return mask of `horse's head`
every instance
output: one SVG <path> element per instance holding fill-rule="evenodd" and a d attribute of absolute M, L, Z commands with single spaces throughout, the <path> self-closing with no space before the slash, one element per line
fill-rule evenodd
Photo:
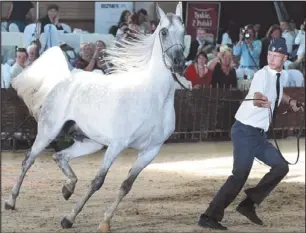
<path fill-rule="evenodd" d="M 158 34 L 160 40 L 162 51 L 163 56 L 163 60 L 165 64 L 173 73 L 177 73 L 181 75 L 183 74 L 185 63 L 185 58 L 183 53 L 184 49 L 184 42 L 185 28 L 183 24 L 182 17 L 182 4 L 183 3 L 179 2 L 176 8 L 176 14 L 169 13 L 166 15 L 161 8 L 157 4 L 157 15 L 160 21 L 160 23 L 156 31 Z"/>

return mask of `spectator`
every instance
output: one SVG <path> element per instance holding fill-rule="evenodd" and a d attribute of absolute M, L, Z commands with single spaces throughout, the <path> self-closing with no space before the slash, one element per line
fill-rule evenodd
<path fill-rule="evenodd" d="M 198 48 L 198 53 L 201 52 L 202 52 L 206 53 L 208 58 L 208 62 L 209 62 L 217 56 L 218 52 L 217 53 L 217 48 L 214 46 L 210 44 L 206 45 L 204 45 Z"/>
<path fill-rule="evenodd" d="M 15 23 L 18 27 L 20 32 L 24 32 L 24 30 L 26 26 L 26 21 L 27 15 L 31 20 L 32 21 L 33 20 L 34 12 L 34 6 L 32 2 L 30 1 L 12 1 L 9 11 L 7 19 L 8 23 L 8 27 L 11 23 Z"/>
<path fill-rule="evenodd" d="M 255 35 L 255 39 L 259 40 L 262 39 L 261 29 L 261 25 L 260 24 L 256 24 L 254 25 Z"/>
<path fill-rule="evenodd" d="M 16 61 L 12 67 L 11 68 L 11 74 L 9 80 L 7 80 L 6 85 L 6 86 L 8 85 L 7 89 L 11 84 L 11 80 L 21 73 L 24 69 L 26 67 L 26 63 L 25 65 L 28 56 L 27 52 L 25 48 L 16 48 Z"/>
<path fill-rule="evenodd" d="M 29 46 L 28 46 L 27 50 L 28 58 L 26 62 L 26 66 L 28 66 L 32 64 L 38 57 L 39 51 L 38 45 L 34 44 L 33 44 Z"/>
<path fill-rule="evenodd" d="M 221 45 L 233 45 L 234 42 L 236 42 L 235 37 L 236 39 L 235 32 L 235 25 L 233 21 L 230 21 L 228 25 L 228 26 L 225 31 L 222 35 L 222 38 Z"/>
<path fill-rule="evenodd" d="M 296 28 L 296 24 L 294 20 L 290 20 L 289 23 L 289 27 L 290 31 L 292 31 L 294 36 L 296 36 L 297 35 L 299 30 Z"/>
<path fill-rule="evenodd" d="M 305 54 L 306 53 L 302 54 L 301 58 L 300 58 L 294 62 L 289 65 L 288 68 L 289 69 L 296 69 L 300 71 L 303 75 L 303 77 L 306 77 L 306 65 L 305 58 Z"/>
<path fill-rule="evenodd" d="M 234 46 L 233 50 L 233 54 L 236 56 L 240 56 L 240 63 L 239 67 L 236 71 L 237 75 L 237 77 L 244 77 L 244 75 L 247 75 L 248 77 L 252 77 L 254 73 L 258 70 L 259 66 L 259 58 L 261 51 L 262 48 L 262 44 L 260 40 L 255 40 L 255 31 L 252 25 L 247 25 L 245 28 L 246 32 L 245 34 L 241 32 L 239 38 L 239 42 Z M 248 38 L 245 37 L 248 35 Z"/>
<path fill-rule="evenodd" d="M 116 34 L 116 40 L 118 41 L 122 39 L 124 35 L 125 31 L 125 29 L 129 28 L 128 27 L 128 24 L 123 22 L 123 23 L 120 24 Z"/>
<path fill-rule="evenodd" d="M 54 24 L 58 31 L 59 30 L 64 30 L 62 26 L 59 21 L 59 9 L 58 5 L 54 4 L 52 4 L 48 6 L 47 11 L 47 15 L 44 17 L 40 19 L 41 27 L 41 34 L 42 32 L 43 34 L 45 25 L 50 24 Z"/>
<path fill-rule="evenodd" d="M 151 26 L 148 18 L 148 14 L 146 10 L 144 9 L 140 9 L 137 13 L 138 19 L 139 31 L 142 33 L 147 34 L 151 34 Z"/>
<path fill-rule="evenodd" d="M 114 36 L 115 38 L 117 33 L 118 27 L 118 26 L 114 25 L 110 27 L 108 33 Z"/>
<path fill-rule="evenodd" d="M 131 15 L 130 11 L 128 10 L 124 10 L 121 14 L 118 24 L 118 26 L 123 23 L 127 24 L 129 23 L 129 19 Z"/>
<path fill-rule="evenodd" d="M 279 23 L 282 31 L 282 37 L 285 38 L 287 47 L 287 50 L 290 57 L 293 50 L 293 48 L 295 37 L 295 32 L 290 30 L 289 24 L 288 21 L 283 21 Z"/>
<path fill-rule="evenodd" d="M 153 20 L 151 20 L 150 23 L 151 27 L 150 28 L 152 34 L 153 34 L 158 26 L 159 23 L 157 21 Z"/>
<path fill-rule="evenodd" d="M 201 46 L 211 44 L 207 42 L 206 39 L 207 36 L 205 35 L 207 34 L 205 29 L 203 28 L 197 28 L 196 35 L 196 40 L 192 41 L 190 46 L 190 50 L 189 54 L 186 59 L 187 61 L 194 60 L 195 58 L 199 47 Z"/>
<path fill-rule="evenodd" d="M 300 59 L 305 55 L 305 31 L 306 21 L 305 19 L 302 25 L 301 23 L 300 30 L 299 29 L 298 33 L 295 39 L 295 44 L 299 45 L 297 52 L 297 56 L 299 60 Z"/>
<path fill-rule="evenodd" d="M 279 25 L 275 24 L 270 27 L 265 37 L 261 40 L 262 44 L 262 49 L 260 55 L 260 68 L 262 68 L 267 65 L 267 62 L 268 48 L 270 44 L 272 39 L 276 39 L 281 37 L 281 29 Z"/>
<path fill-rule="evenodd" d="M 139 22 L 137 14 L 133 13 L 135 14 L 132 14 L 129 20 L 128 28 L 133 31 L 138 32 L 140 28 L 139 26 Z"/>
<path fill-rule="evenodd" d="M 103 41 L 99 40 L 96 43 L 96 48 L 98 55 L 97 54 L 97 59 L 96 64 L 94 68 L 95 69 L 101 70 L 104 74 L 108 74 L 110 70 L 110 66 L 106 61 L 105 59 L 106 55 L 105 51 L 106 47 L 105 43 Z"/>
<path fill-rule="evenodd" d="M 202 88 L 204 84 L 206 86 L 210 85 L 212 77 L 212 72 L 207 67 L 207 57 L 206 53 L 202 52 L 199 52 L 196 56 L 194 62 L 194 64 L 189 65 L 186 70 L 184 75 L 187 80 L 191 81 L 192 85 L 192 88 L 197 89 Z"/>
<path fill-rule="evenodd" d="M 89 43 L 82 43 L 80 49 L 80 57 L 76 62 L 76 68 L 85 70 L 86 71 L 92 71 L 95 69 L 97 58 L 98 60 L 98 50 L 97 46 L 93 51 L 93 44 Z M 94 54 L 93 52 L 94 50 Z"/>
<path fill-rule="evenodd" d="M 218 84 L 218 87 L 222 88 L 224 87 L 229 88 L 230 86 L 235 87 L 237 87 L 237 78 L 236 73 L 234 67 L 232 50 L 230 47 L 226 46 L 221 46 L 217 57 L 211 61 L 208 67 L 212 72 L 212 82 L 211 80 L 212 87 L 216 87 Z"/>

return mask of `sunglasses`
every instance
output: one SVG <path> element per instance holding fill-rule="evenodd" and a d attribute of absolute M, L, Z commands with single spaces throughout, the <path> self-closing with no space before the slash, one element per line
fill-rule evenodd
<path fill-rule="evenodd" d="M 27 52 L 26 48 L 22 48 L 16 47 L 15 51 L 18 52 L 23 52 L 27 53 Z"/>

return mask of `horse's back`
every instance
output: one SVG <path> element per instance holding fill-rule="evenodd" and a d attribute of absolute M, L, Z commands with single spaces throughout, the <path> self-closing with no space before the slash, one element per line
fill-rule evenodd
<path fill-rule="evenodd" d="M 50 103 L 53 102 L 50 106 L 56 107 L 58 111 L 65 112 L 61 115 L 67 120 L 74 120 L 81 129 L 87 134 L 91 134 L 94 132 L 98 135 L 103 135 L 109 141 L 114 140 L 118 137 L 132 137 L 136 130 L 142 127 L 146 119 L 150 118 L 150 106 L 145 104 L 145 96 L 141 93 L 145 93 L 134 79 L 129 84 L 122 78 L 114 75 L 104 76 L 100 74 L 91 72 L 78 72 L 73 74 L 72 73 L 70 78 L 58 84 L 49 97 Z M 148 130 L 142 130 L 144 134 L 150 132 L 151 128 Z"/>

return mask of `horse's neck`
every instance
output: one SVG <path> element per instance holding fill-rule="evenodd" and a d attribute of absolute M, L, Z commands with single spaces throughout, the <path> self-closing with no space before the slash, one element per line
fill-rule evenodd
<path fill-rule="evenodd" d="M 162 51 L 158 36 L 157 34 L 155 40 L 153 47 L 151 58 L 151 60 L 148 64 L 148 73 L 149 71 L 148 79 L 150 80 L 146 80 L 147 86 L 147 88 L 152 90 L 153 98 L 157 98 L 157 101 L 162 103 L 163 105 L 164 99 L 168 98 L 169 92 L 173 89 L 174 83 L 170 70 L 165 66 L 164 61 L 162 57 Z"/>

